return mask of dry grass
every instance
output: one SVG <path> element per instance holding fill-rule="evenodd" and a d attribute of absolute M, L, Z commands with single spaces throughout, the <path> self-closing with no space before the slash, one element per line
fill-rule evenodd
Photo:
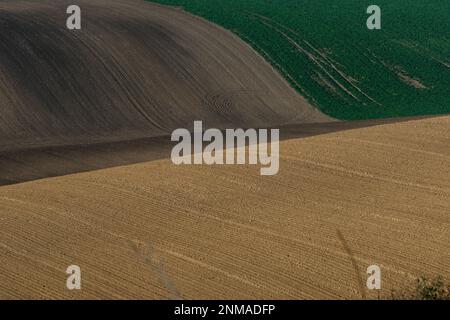
<path fill-rule="evenodd" d="M 393 290 L 392 294 L 392 298 L 396 300 L 450 300 L 450 283 L 446 282 L 442 277 L 439 276 L 431 279 L 424 277 L 417 278 L 415 287 L 401 291 Z"/>

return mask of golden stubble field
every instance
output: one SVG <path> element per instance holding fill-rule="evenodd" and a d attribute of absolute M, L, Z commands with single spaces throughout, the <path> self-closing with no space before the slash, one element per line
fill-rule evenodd
<path fill-rule="evenodd" d="M 280 145 L 280 173 L 275 176 L 259 176 L 259 166 L 174 166 L 168 158 L 141 163 L 0 187 L 0 298 L 63 298 L 72 299 L 95 298 L 137 298 L 236 299 L 245 298 L 260 299 L 377 298 L 378 294 L 365 289 L 367 266 L 377 264 L 382 269 L 382 289 L 379 296 L 389 298 L 391 289 L 410 286 L 419 275 L 450 277 L 450 117 L 437 117 L 381 125 L 282 141 Z M 82 288 L 79 292 L 66 290 L 66 267 L 73 264 L 80 265 L 82 274 Z"/>

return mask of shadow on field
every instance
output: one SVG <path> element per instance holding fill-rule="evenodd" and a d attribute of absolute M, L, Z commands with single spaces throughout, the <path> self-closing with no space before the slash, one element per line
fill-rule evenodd
<path fill-rule="evenodd" d="M 0 151 L 0 185 L 7 185 L 45 178 L 132 164 L 170 158 L 171 149 L 176 144 L 170 140 L 170 136 L 156 137 L 114 142 L 33 148 L 17 150 Z M 317 124 L 311 124 L 291 125 L 280 127 L 280 140 L 285 140 L 303 138 L 347 130 L 422 119 L 426 117 L 418 118 L 386 119 L 346 122 L 337 122 Z"/>

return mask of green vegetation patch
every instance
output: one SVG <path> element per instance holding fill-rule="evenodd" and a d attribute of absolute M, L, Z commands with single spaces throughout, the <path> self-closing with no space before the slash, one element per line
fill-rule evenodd
<path fill-rule="evenodd" d="M 203 17 L 236 33 L 267 59 L 291 84 L 295 89 L 323 112 L 333 117 L 348 120 L 391 117 L 442 114 L 450 113 L 450 0 L 380 0 L 376 3 L 381 9 L 382 30 L 369 30 L 365 24 L 369 15 L 366 11 L 373 1 L 359 0 L 323 0 L 319 1 L 303 0 L 155 0 L 161 4 L 182 7 L 187 11 Z"/>

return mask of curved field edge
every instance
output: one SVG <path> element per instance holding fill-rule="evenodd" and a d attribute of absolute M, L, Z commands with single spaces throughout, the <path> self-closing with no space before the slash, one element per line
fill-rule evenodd
<path fill-rule="evenodd" d="M 337 119 L 350 120 L 407 116 L 450 114 L 450 94 L 446 85 L 450 82 L 450 22 L 445 13 L 450 11 L 450 3 L 436 0 L 425 3 L 410 0 L 392 1 L 382 0 L 377 3 L 382 9 L 382 30 L 369 31 L 366 26 L 368 1 L 342 0 L 339 4 L 328 1 L 314 2 L 303 0 L 264 1 L 260 0 L 151 0 L 160 4 L 182 7 L 186 11 L 205 18 L 232 31 L 246 41 L 272 64 L 298 92 L 326 114 Z"/>

